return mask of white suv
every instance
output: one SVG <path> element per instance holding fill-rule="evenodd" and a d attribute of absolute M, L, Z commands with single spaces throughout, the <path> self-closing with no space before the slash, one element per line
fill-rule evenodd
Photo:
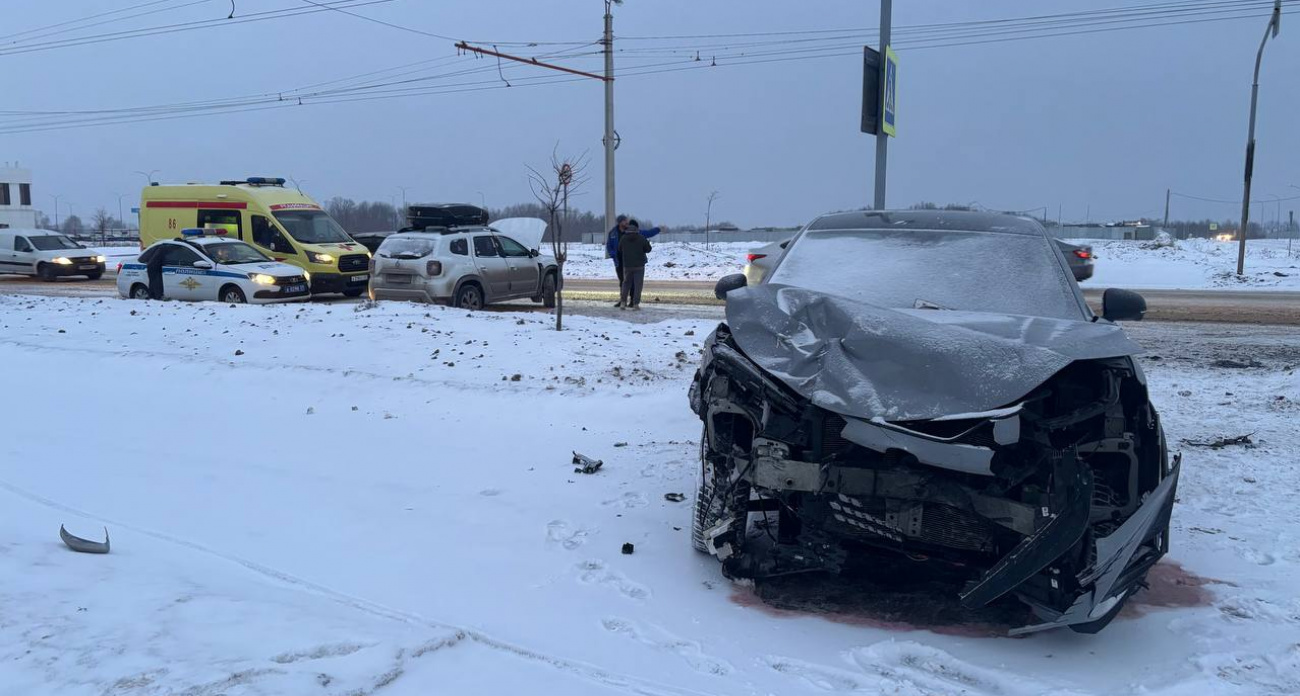
<path fill-rule="evenodd" d="M 513 299 L 528 298 L 554 308 L 558 277 L 557 263 L 551 255 L 538 251 L 542 235 L 536 234 L 517 240 L 520 234 L 508 236 L 489 226 L 467 226 L 403 232 L 388 236 L 371 259 L 370 298 L 446 303 L 475 311 L 489 304 Z"/>

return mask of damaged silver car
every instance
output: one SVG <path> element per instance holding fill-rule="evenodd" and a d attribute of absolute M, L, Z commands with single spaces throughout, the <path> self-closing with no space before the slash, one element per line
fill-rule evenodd
<path fill-rule="evenodd" d="M 1161 424 L 1135 356 L 1140 351 L 1115 322 L 1141 319 L 1147 306 L 1141 296 L 1124 290 L 1107 290 L 1101 318 L 1090 310 L 1059 248 L 1035 221 L 1004 215 L 942 211 L 858 212 L 823 215 L 800 232 L 761 283 L 749 287 L 743 274 L 722 278 L 715 292 L 726 299 L 726 321 L 709 337 L 690 395 L 691 406 L 703 421 L 702 467 L 692 529 L 695 548 L 718 557 L 728 577 L 757 579 L 812 571 L 839 572 L 850 561 L 886 553 L 965 575 L 961 604 L 978 608 L 1011 595 L 1028 605 L 1037 619 L 1015 633 L 1062 627 L 1093 634 L 1109 624 L 1168 548 L 1169 521 L 1179 472 L 1179 457 L 1169 458 Z"/>

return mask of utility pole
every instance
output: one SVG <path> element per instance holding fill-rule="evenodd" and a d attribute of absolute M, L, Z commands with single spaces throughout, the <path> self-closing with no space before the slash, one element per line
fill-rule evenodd
<path fill-rule="evenodd" d="M 1239 244 L 1237 268 L 1237 275 L 1244 276 L 1244 263 L 1246 251 L 1246 240 L 1249 229 L 1249 211 L 1255 147 L 1255 131 L 1258 82 L 1263 50 L 1270 36 L 1276 37 L 1280 30 L 1281 0 L 1275 0 L 1274 8 L 1258 51 L 1254 71 L 1246 152 L 1241 228 L 1239 234 Z"/>
<path fill-rule="evenodd" d="M 61 229 L 59 223 L 59 201 L 62 196 L 56 195 L 51 195 L 54 200 L 55 208 L 55 212 L 54 223 L 56 231 Z"/>
<path fill-rule="evenodd" d="M 889 137 L 882 125 L 877 135 L 876 145 L 874 209 L 879 210 L 885 210 L 886 190 L 887 154 Z M 885 58 L 891 40 L 892 0 L 880 0 L 880 55 Z M 882 90 L 885 88 L 882 80 Z"/>
<path fill-rule="evenodd" d="M 603 144 L 605 151 L 605 230 L 613 229 L 616 218 L 615 151 L 617 146 L 614 122 L 614 85 L 613 26 L 612 5 L 622 0 L 605 0 L 603 48 L 605 65 L 604 80 L 605 128 Z"/>
<path fill-rule="evenodd" d="M 1170 203 L 1171 195 L 1171 189 L 1167 188 L 1166 197 L 1163 228 L 1164 227 L 1166 231 L 1169 225 Z"/>

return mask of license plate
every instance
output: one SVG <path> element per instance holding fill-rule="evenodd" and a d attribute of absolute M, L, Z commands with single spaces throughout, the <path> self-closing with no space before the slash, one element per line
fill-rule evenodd
<path fill-rule="evenodd" d="M 409 275 L 404 275 L 390 274 L 385 276 L 389 282 L 397 284 L 410 284 L 413 278 Z"/>
<path fill-rule="evenodd" d="M 91 265 L 82 265 L 78 268 L 81 270 L 94 270 L 98 267 L 97 266 L 93 264 L 89 264 Z"/>
<path fill-rule="evenodd" d="M 362 274 L 360 275 L 352 276 L 349 278 L 350 282 L 360 282 L 369 280 L 369 274 Z"/>
<path fill-rule="evenodd" d="M 294 285 L 285 286 L 284 291 L 287 293 L 298 293 L 307 291 L 307 286 L 304 284 L 296 284 Z"/>

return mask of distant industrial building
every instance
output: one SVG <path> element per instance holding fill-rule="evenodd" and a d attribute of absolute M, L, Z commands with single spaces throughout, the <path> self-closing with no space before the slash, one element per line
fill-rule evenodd
<path fill-rule="evenodd" d="M 30 170 L 18 167 L 16 163 L 5 163 L 0 169 L 0 228 L 36 228 L 36 211 L 33 206 L 32 179 Z"/>
<path fill-rule="evenodd" d="M 1155 239 L 1161 231 L 1158 227 L 1143 223 L 1120 223 L 1107 225 L 1101 224 L 1073 225 L 1066 224 L 1060 227 L 1053 227 L 1050 231 L 1052 235 L 1062 239 L 1134 240 L 1148 241 Z"/>

